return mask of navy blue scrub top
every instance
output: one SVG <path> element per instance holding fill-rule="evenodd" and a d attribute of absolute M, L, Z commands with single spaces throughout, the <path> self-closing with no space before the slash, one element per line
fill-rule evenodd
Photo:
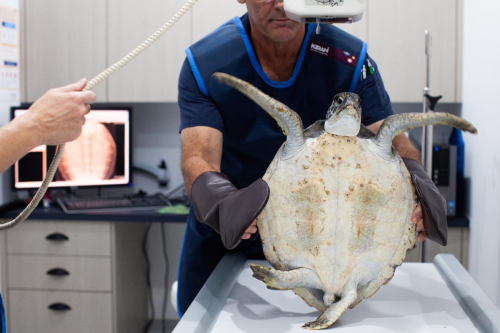
<path fill-rule="evenodd" d="M 0 333 L 6 333 L 7 331 L 6 326 L 6 322 L 4 306 L 1 294 L 0 297 Z"/>
<path fill-rule="evenodd" d="M 180 131 L 186 128 L 204 126 L 216 129 L 223 133 L 223 140 L 231 140 L 224 128 L 231 126 L 233 133 L 238 131 L 239 127 L 243 133 L 248 131 L 247 125 L 242 122 L 232 122 L 228 124 L 224 123 L 216 104 L 201 92 L 192 71 L 187 59 L 183 65 L 179 79 L 179 90 L 178 101 L 180 109 Z M 367 126 L 384 119 L 389 116 L 394 114 L 392 108 L 390 99 L 385 89 L 378 67 L 373 59 L 367 55 L 365 62 L 368 72 L 368 63 L 375 68 L 375 72 L 372 76 L 367 72 L 366 79 L 360 80 L 354 92 L 360 96 L 362 109 L 362 123 Z M 254 149 L 256 154 L 268 154 L 264 157 L 268 162 L 264 165 L 247 165 L 248 172 L 255 177 L 241 177 L 241 175 L 233 174 L 230 169 L 224 171 L 224 164 L 221 165 L 221 172 L 227 175 L 232 182 L 239 188 L 248 186 L 259 177 L 263 176 L 267 167 L 271 162 L 280 146 L 287 138 L 283 135 L 282 142 L 272 149 L 264 149 L 256 146 L 243 148 L 247 149 Z M 295 110 L 303 116 L 304 128 L 306 128 L 317 120 L 326 118 L 327 109 L 323 110 L 306 110 L 314 113 L 307 123 L 304 117 L 304 110 Z M 248 35 L 251 33 L 248 18 L 244 15 L 242 22 Z M 256 136 L 262 135 L 262 142 L 266 142 L 265 132 L 252 131 L 251 135 L 255 141 Z M 234 154 L 230 156 L 231 160 L 239 158 L 237 151 L 223 151 L 223 160 L 225 154 Z M 325 96 L 330 104 L 335 96 Z M 247 99 L 243 94 L 238 94 L 242 100 Z M 288 101 L 280 101 L 286 105 Z M 343 79 L 352 80 L 352 78 L 340 78 Z M 304 62 L 308 59 L 306 55 Z"/>

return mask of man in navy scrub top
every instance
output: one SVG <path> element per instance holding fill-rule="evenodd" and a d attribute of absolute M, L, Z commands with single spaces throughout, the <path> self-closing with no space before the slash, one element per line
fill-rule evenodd
<path fill-rule="evenodd" d="M 235 90 L 221 84 L 211 76 L 215 72 L 224 72 L 246 81 L 288 106 L 299 114 L 306 128 L 317 120 L 324 119 L 336 93 L 349 91 L 358 94 L 361 99 L 363 124 L 376 133 L 383 120 L 394 113 L 376 62 L 368 56 L 366 43 L 333 26 L 323 26 L 319 35 L 315 33 L 315 26 L 298 23 L 287 18 L 282 4 L 276 0 L 236 0 L 247 7 L 248 13 L 240 18 L 234 18 L 186 50 L 186 58 L 179 79 L 179 103 L 181 116 L 182 166 L 186 192 L 192 200 L 184 241 L 179 272 L 178 307 L 180 317 L 185 312 L 225 253 L 230 249 L 244 252 L 249 258 L 263 258 L 262 246 L 254 221 L 267 202 L 269 190 L 261 178 L 280 147 L 286 139 L 276 121 L 251 100 Z M 419 171 L 423 171 L 419 164 L 419 153 L 403 133 L 393 140 L 393 145 L 402 157 L 414 164 Z M 424 222 L 438 224 L 426 215 L 419 203 L 411 218 L 417 225 L 419 242 L 431 235 L 424 232 Z M 446 229 L 438 234 L 446 240 Z"/>

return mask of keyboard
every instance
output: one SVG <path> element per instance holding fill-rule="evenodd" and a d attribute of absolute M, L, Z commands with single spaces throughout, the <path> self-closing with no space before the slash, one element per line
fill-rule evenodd
<path fill-rule="evenodd" d="M 96 197 L 68 197 L 58 198 L 57 201 L 65 213 L 69 214 L 84 213 L 117 212 L 124 211 L 153 210 L 172 205 L 170 202 L 163 194 L 149 195 L 122 196 Z"/>

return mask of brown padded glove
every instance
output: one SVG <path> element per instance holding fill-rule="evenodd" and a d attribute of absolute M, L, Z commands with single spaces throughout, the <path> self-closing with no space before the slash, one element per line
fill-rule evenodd
<path fill-rule="evenodd" d="M 447 244 L 447 234 L 448 228 L 447 224 L 446 201 L 442 196 L 434 183 L 419 163 L 411 159 L 403 158 L 403 160 L 410 174 L 422 207 L 423 219 L 425 231 L 428 238 L 429 239 L 436 242 L 441 245 L 446 246 Z"/>
<path fill-rule="evenodd" d="M 191 195 L 194 212 L 197 220 L 208 225 L 214 230 L 221 235 L 222 242 L 227 249 L 233 249 L 241 242 L 241 238 L 247 229 L 263 210 L 269 198 L 269 188 L 266 182 L 262 179 L 258 179 L 248 187 L 238 190 L 229 180 L 226 175 L 215 172 L 205 172 L 196 178 L 192 186 Z"/>

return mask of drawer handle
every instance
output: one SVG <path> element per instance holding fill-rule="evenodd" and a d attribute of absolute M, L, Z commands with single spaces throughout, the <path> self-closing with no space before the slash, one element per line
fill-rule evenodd
<path fill-rule="evenodd" d="M 71 274 L 66 270 L 61 268 L 55 268 L 48 271 L 47 270 L 47 275 L 58 276 L 67 276 Z"/>
<path fill-rule="evenodd" d="M 46 240 L 53 241 L 68 241 L 69 239 L 66 235 L 59 233 L 55 233 L 48 235 L 46 238 Z"/>
<path fill-rule="evenodd" d="M 67 311 L 71 310 L 71 307 L 63 303 L 55 303 L 48 306 L 48 309 L 56 311 Z"/>

